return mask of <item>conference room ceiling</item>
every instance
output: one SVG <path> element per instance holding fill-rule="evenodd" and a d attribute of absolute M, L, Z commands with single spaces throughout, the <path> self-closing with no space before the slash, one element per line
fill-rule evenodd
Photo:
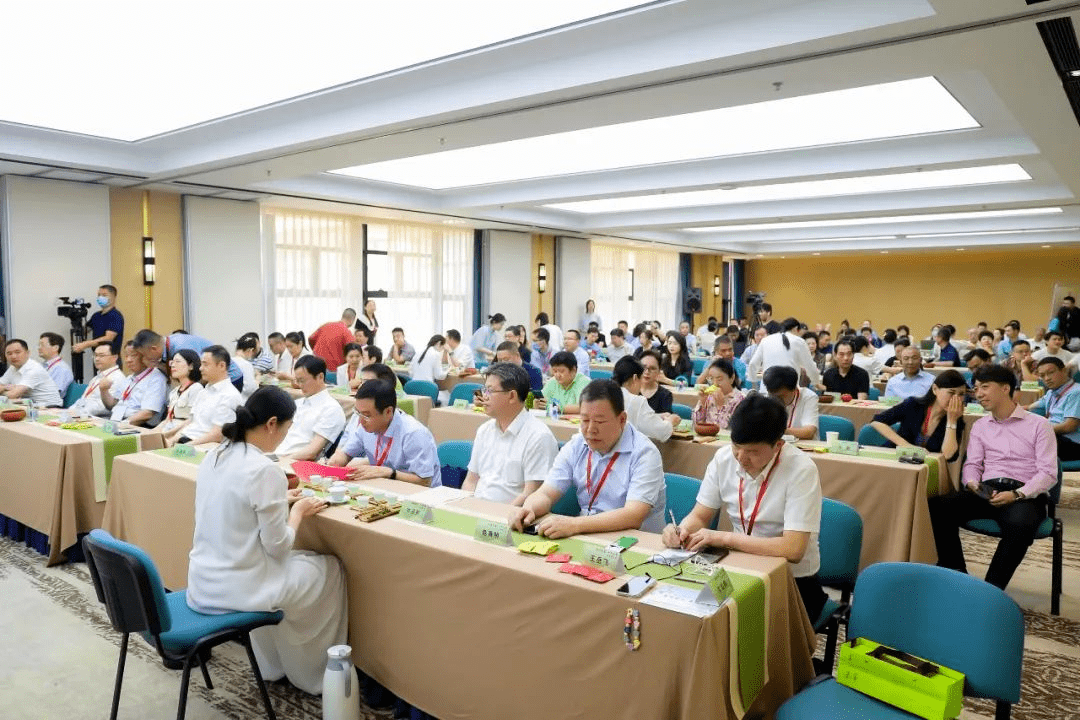
<path fill-rule="evenodd" d="M 1080 125 L 1062 83 L 1080 82 L 1080 51 L 1055 69 L 1037 23 L 1064 17 L 1080 25 L 1080 1 L 968 0 L 677 0 L 640 4 L 611 0 L 565 3 L 529 15 L 530 4 L 480 0 L 453 5 L 400 1 L 389 14 L 339 4 L 269 5 L 257 22 L 228 3 L 184 4 L 181 20 L 162 19 L 154 34 L 169 34 L 156 51 L 116 63 L 109 50 L 93 63 L 75 42 L 51 45 L 52 64 L 28 62 L 18 78 L 0 77 L 0 172 L 318 208 L 349 208 L 368 215 L 553 233 L 757 257 L 1080 244 Z M 73 25 L 85 34 L 101 26 L 117 33 L 119 7 L 88 5 Z M 326 29 L 314 45 L 298 41 L 314 26 Z"/>

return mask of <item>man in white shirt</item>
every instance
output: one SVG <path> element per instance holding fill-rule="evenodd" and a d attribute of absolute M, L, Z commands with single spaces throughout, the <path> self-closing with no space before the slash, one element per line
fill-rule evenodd
<path fill-rule="evenodd" d="M 663 513 L 666 503 L 665 478 L 660 454 L 654 443 L 628 423 L 621 389 L 612 380 L 594 380 L 582 391 L 580 400 L 581 432 L 568 441 L 558 455 L 547 479 L 541 487 L 526 498 L 523 506 L 511 512 L 507 520 L 516 531 L 533 524 L 544 538 L 557 539 L 582 534 L 619 531 L 639 528 L 649 532 L 659 532 L 663 526 Z M 576 493 L 581 512 L 577 518 L 550 514 L 551 507 L 567 492 L 572 490 Z"/>
<path fill-rule="evenodd" d="M 714 348 L 716 339 L 720 336 L 716 333 L 722 328 L 716 320 L 711 320 L 708 324 L 698 330 L 696 337 L 698 346 L 704 349 Z"/>
<path fill-rule="evenodd" d="M 202 352 L 200 368 L 204 389 L 197 397 L 192 407 L 191 416 L 175 428 L 167 438 L 167 444 L 186 443 L 197 445 L 222 441 L 221 429 L 226 424 L 235 421 L 237 407 L 242 404 L 240 393 L 230 381 L 228 370 L 231 359 L 226 349 L 219 345 L 212 345 Z"/>
<path fill-rule="evenodd" d="M 8 363 L 8 369 L 0 379 L 0 395 L 6 396 L 10 400 L 21 398 L 30 398 L 35 405 L 43 405 L 47 407 L 62 407 L 61 396 L 55 383 L 43 366 L 30 358 L 27 343 L 21 339 L 10 339 L 5 346 L 5 356 Z"/>
<path fill-rule="evenodd" d="M 1066 370 L 1072 373 L 1076 372 L 1077 360 L 1076 356 L 1068 350 L 1064 349 L 1065 337 L 1060 331 L 1053 330 L 1046 333 L 1044 341 L 1046 346 L 1043 349 L 1033 353 L 1032 358 L 1036 364 L 1047 357 L 1056 357 L 1066 366 Z"/>
<path fill-rule="evenodd" d="M 468 345 L 461 342 L 461 335 L 459 331 L 455 329 L 451 329 L 446 332 L 446 345 L 450 352 L 449 357 L 451 366 L 459 368 L 471 368 L 475 367 L 474 356 L 472 350 Z"/>
<path fill-rule="evenodd" d="M 528 495 L 538 489 L 547 477 L 558 452 L 558 443 L 545 423 L 529 413 L 524 404 L 530 388 L 530 380 L 523 367 L 509 362 L 497 362 L 488 369 L 484 384 L 484 410 L 491 419 L 478 427 L 466 476 L 461 488 L 483 499 L 520 506 Z"/>
<path fill-rule="evenodd" d="M 818 541 L 821 516 L 822 494 L 817 466 L 810 457 L 782 440 L 787 419 L 785 412 L 775 399 L 752 393 L 740 403 L 731 416 L 731 444 L 720 448 L 707 468 L 693 510 L 676 526 L 668 524 L 663 530 L 663 542 L 669 547 L 684 547 L 690 550 L 725 548 L 747 553 L 787 559 L 810 620 L 816 621 L 824 605 L 826 597 L 817 576 L 820 564 Z M 727 513 L 733 531 L 709 530 L 718 512 Z"/>
<path fill-rule="evenodd" d="M 74 414 L 102 417 L 108 417 L 110 413 L 102 401 L 99 388 L 102 381 L 106 378 L 111 378 L 110 383 L 122 377 L 120 369 L 117 365 L 117 356 L 113 353 L 111 344 L 106 343 L 94 346 L 93 359 L 94 366 L 99 372 L 91 379 L 82 395 L 71 408 Z"/>
<path fill-rule="evenodd" d="M 704 332 L 709 331 L 709 323 L 718 323 L 718 319 L 714 316 L 709 316 L 703 324 L 696 329 L 695 334 L 699 336 L 699 340 L 700 342 L 700 337 Z M 702 345 L 707 347 L 709 346 L 702 343 Z"/>
<path fill-rule="evenodd" d="M 124 421 L 132 425 L 154 427 L 160 420 L 167 402 L 168 389 L 165 375 L 153 365 L 146 366 L 142 353 L 135 349 L 133 342 L 127 342 L 124 348 L 124 363 L 129 373 L 126 377 L 118 374 L 113 374 L 100 380 L 98 394 L 103 404 L 110 412 L 110 418 L 114 421 Z"/>
<path fill-rule="evenodd" d="M 763 377 L 763 383 L 769 395 L 781 402 L 787 414 L 787 426 L 786 433 L 803 440 L 817 439 L 819 434 L 818 426 L 819 422 L 818 399 L 817 395 L 807 388 L 799 387 L 799 376 L 796 370 L 788 366 L 778 365 L 767 370 Z"/>
<path fill-rule="evenodd" d="M 563 346 L 563 331 L 559 326 L 550 322 L 547 312 L 541 312 L 536 316 L 535 323 L 536 329 L 543 328 L 547 330 L 549 337 L 548 343 L 550 347 L 556 350 Z"/>
<path fill-rule="evenodd" d="M 57 386 L 58 393 L 63 400 L 68 388 L 74 380 L 72 369 L 61 357 L 61 353 L 64 346 L 64 338 L 57 333 L 47 332 L 40 335 L 38 348 L 40 357 L 47 372 Z"/>
<path fill-rule="evenodd" d="M 675 413 L 660 415 L 656 413 L 640 393 L 641 384 L 644 367 L 638 359 L 630 356 L 621 359 L 616 363 L 613 372 L 613 380 L 623 389 L 624 405 L 628 421 L 631 425 L 651 439 L 663 442 L 670 438 L 675 427 L 679 425 L 681 418 Z"/>
<path fill-rule="evenodd" d="M 855 365 L 859 366 L 869 374 L 872 381 L 877 378 L 880 374 L 890 369 L 886 368 L 883 363 L 877 360 L 874 355 L 874 349 L 867 338 L 861 334 L 852 338 L 852 343 L 855 350 L 853 361 Z"/>
<path fill-rule="evenodd" d="M 682 321 L 679 326 L 679 333 L 684 337 L 687 347 L 688 352 L 692 355 L 696 354 L 698 344 L 697 343 L 697 337 L 690 332 L 691 328 L 690 323 L 686 321 Z M 711 348 L 709 345 L 703 347 Z"/>
<path fill-rule="evenodd" d="M 900 351 L 900 363 L 902 371 L 890 378 L 886 385 L 884 397 L 897 397 L 904 399 L 911 397 L 921 397 L 928 392 L 935 379 L 934 375 L 923 370 L 921 352 L 919 348 L 912 346 L 907 346 Z"/>
<path fill-rule="evenodd" d="M 810 353 L 805 341 L 797 333 L 799 322 L 794 318 L 789 317 L 782 322 L 782 332 L 772 334 L 759 341 L 758 347 L 747 366 L 749 378 L 753 379 L 775 366 L 787 366 L 795 369 L 797 373 L 801 372 L 805 373 L 813 387 L 821 387 L 822 376 Z"/>
<path fill-rule="evenodd" d="M 297 409 L 291 427 L 275 453 L 282 457 L 287 456 L 294 460 L 316 460 L 330 442 L 338 438 L 345 426 L 346 418 L 340 403 L 330 395 L 325 382 L 326 365 L 323 359 L 313 354 L 298 359 L 294 369 L 295 382 L 303 394 L 296 402 Z"/>
<path fill-rule="evenodd" d="M 441 467 L 434 438 L 429 430 L 417 420 L 398 409 L 395 388 L 389 383 L 381 380 L 366 381 L 356 392 L 355 411 L 360 426 L 357 432 L 341 443 L 327 464 L 350 467 L 348 479 L 355 481 L 383 478 L 434 487 L 441 485 Z"/>
<path fill-rule="evenodd" d="M 578 365 L 578 372 L 586 377 L 590 377 L 590 358 L 589 353 L 580 346 L 580 334 L 578 330 L 574 329 L 567 329 L 564 335 L 564 349 L 574 355 Z"/>
<path fill-rule="evenodd" d="M 267 341 L 270 351 L 274 357 L 274 362 L 270 372 L 275 375 L 280 374 L 291 374 L 292 371 L 293 359 L 288 351 L 283 334 L 279 332 L 274 332 L 268 335 Z"/>
<path fill-rule="evenodd" d="M 613 328 L 610 333 L 608 346 L 605 350 L 605 354 L 609 362 L 617 362 L 618 360 L 631 354 L 632 350 L 626 341 L 624 331 L 618 328 Z"/>
<path fill-rule="evenodd" d="M 882 336 L 883 345 L 874 351 L 874 358 L 883 366 L 887 366 L 889 360 L 895 357 L 897 351 L 894 345 L 898 336 L 895 330 L 890 328 L 885 330 Z"/>

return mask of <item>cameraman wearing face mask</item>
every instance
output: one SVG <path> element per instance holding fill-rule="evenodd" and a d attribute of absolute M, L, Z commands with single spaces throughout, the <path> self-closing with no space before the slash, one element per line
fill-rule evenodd
<path fill-rule="evenodd" d="M 109 344 L 112 348 L 112 354 L 119 355 L 123 345 L 124 323 L 124 318 L 115 305 L 117 290 L 113 285 L 102 285 L 98 290 L 96 301 L 100 310 L 96 312 L 89 318 L 88 323 L 92 338 L 72 345 L 72 352 L 80 352 L 104 344 Z"/>

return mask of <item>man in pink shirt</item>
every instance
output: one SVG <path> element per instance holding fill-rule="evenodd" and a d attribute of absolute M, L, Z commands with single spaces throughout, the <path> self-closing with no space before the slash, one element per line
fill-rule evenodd
<path fill-rule="evenodd" d="M 345 363 L 345 357 L 344 346 L 354 341 L 354 336 L 351 329 L 356 319 L 356 311 L 351 308 L 345 308 L 340 321 L 325 323 L 308 337 L 314 354 L 324 360 L 328 368 L 335 369 Z"/>
<path fill-rule="evenodd" d="M 1012 396 L 1016 386 L 1015 374 L 1001 366 L 987 364 L 978 368 L 973 375 L 976 399 L 991 414 L 976 421 L 972 427 L 962 474 L 964 489 L 957 494 L 929 499 L 929 506 L 940 566 L 967 572 L 959 535 L 959 526 L 974 518 L 990 518 L 998 523 L 1003 534 L 987 571 L 986 581 L 1004 590 L 1032 542 L 1037 529 L 1047 514 L 1048 492 L 1058 482 L 1055 432 L 1047 419 L 1029 412 L 1017 405 Z M 1021 483 L 1015 490 L 993 488 L 1010 484 L 1009 479 Z"/>

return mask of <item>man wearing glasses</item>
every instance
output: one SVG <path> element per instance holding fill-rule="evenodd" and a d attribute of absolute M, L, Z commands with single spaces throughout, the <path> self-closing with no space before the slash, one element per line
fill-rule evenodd
<path fill-rule="evenodd" d="M 432 487 L 441 485 L 441 471 L 435 441 L 430 431 L 416 419 L 398 409 L 395 389 L 390 383 L 380 380 L 367 380 L 358 389 L 355 396 L 355 412 L 360 424 L 357 432 L 343 441 L 328 464 L 336 466 L 347 465 L 350 469 L 347 479 L 355 481 L 386 478 Z"/>
<path fill-rule="evenodd" d="M 529 376 L 523 368 L 510 362 L 499 362 L 489 367 L 483 391 L 485 413 L 491 418 L 477 429 L 467 475 L 461 487 L 482 499 L 521 506 L 527 496 L 539 488 L 548 475 L 558 451 L 558 443 L 546 424 L 527 411 L 524 404 L 530 388 Z"/>
<path fill-rule="evenodd" d="M 1073 381 L 1060 358 L 1048 356 L 1039 361 L 1036 374 L 1048 391 L 1044 396 L 1025 409 L 1046 416 L 1053 428 L 1057 442 L 1057 455 L 1059 460 L 1066 461 L 1080 460 L 1080 385 Z"/>

